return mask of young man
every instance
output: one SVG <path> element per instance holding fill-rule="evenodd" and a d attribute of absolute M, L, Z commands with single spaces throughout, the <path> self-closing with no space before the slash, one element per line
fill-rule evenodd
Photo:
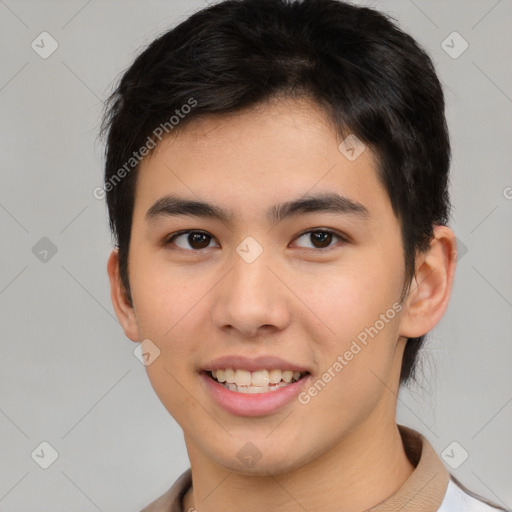
<path fill-rule="evenodd" d="M 126 72 L 111 99 L 104 124 L 108 134 L 105 187 L 111 225 L 117 244 L 108 263 L 114 308 L 128 338 L 141 343 L 149 378 L 162 403 L 182 428 L 192 468 L 145 511 L 321 511 L 357 512 L 365 510 L 490 511 L 499 508 L 472 495 L 450 476 L 427 440 L 419 433 L 395 423 L 398 387 L 413 377 L 417 355 L 425 335 L 439 322 L 448 304 L 455 269 L 456 249 L 454 233 L 447 227 L 449 150 L 442 90 L 428 55 L 380 13 L 333 0 L 247 0 L 223 2 L 200 11 L 152 43 Z"/>

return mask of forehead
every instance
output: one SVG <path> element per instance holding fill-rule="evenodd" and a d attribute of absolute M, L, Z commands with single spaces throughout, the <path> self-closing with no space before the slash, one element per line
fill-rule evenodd
<path fill-rule="evenodd" d="M 362 204 L 369 203 L 368 209 L 384 209 L 390 206 L 387 194 L 376 174 L 376 160 L 369 147 L 357 146 L 356 151 L 363 150 L 357 158 L 346 152 L 347 146 L 318 106 L 309 100 L 293 100 L 287 99 L 259 105 L 241 112 L 206 116 L 192 120 L 176 133 L 159 143 L 152 153 L 141 162 L 137 181 L 135 209 L 138 214 L 145 215 L 148 209 L 167 193 L 193 199 L 207 199 L 233 214 L 265 209 L 266 216 L 269 206 L 310 194 L 322 194 L 334 192 Z"/>

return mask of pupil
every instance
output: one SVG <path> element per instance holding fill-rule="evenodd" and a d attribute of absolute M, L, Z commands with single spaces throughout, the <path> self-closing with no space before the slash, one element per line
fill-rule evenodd
<path fill-rule="evenodd" d="M 189 242 L 192 247 L 199 248 L 203 248 L 207 247 L 209 243 L 208 236 L 208 235 L 201 233 L 190 233 L 188 239 L 189 237 Z"/>
<path fill-rule="evenodd" d="M 327 232 L 315 232 L 311 234 L 313 243 L 316 247 L 325 247 L 329 246 L 332 240 L 332 234 Z"/>

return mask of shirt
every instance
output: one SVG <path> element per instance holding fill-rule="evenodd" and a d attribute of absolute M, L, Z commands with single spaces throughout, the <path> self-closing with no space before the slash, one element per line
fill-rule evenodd
<path fill-rule="evenodd" d="M 402 486 L 392 495 L 379 504 L 371 508 L 366 512 L 396 512 L 400 511 L 429 512 L 493 512 L 506 510 L 469 491 L 449 473 L 429 442 L 419 433 L 414 430 L 404 426 L 398 425 L 405 452 L 415 469 Z M 192 484 L 192 476 L 190 467 L 180 476 L 166 493 L 146 507 L 140 512 L 186 512 L 183 507 L 183 497 Z"/>

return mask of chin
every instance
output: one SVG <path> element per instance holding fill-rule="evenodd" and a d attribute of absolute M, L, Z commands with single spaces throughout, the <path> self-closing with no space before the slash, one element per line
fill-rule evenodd
<path fill-rule="evenodd" d="M 238 461 L 234 462 L 231 458 L 229 462 L 230 464 L 224 467 L 241 475 L 248 476 L 258 476 L 263 477 L 271 475 L 277 475 L 289 473 L 294 470 L 302 466 L 298 461 L 282 460 L 276 460 L 266 461 L 262 459 L 250 467 Z"/>
<path fill-rule="evenodd" d="M 219 465 L 229 470 L 245 476 L 264 476 L 284 474 L 294 471 L 315 458 L 314 454 L 302 454 L 294 453 L 294 448 L 290 447 L 285 450 L 277 452 L 272 447 L 264 448 L 260 451 L 254 444 L 247 442 L 239 449 L 235 451 L 234 456 L 226 456 L 226 452 L 222 453 L 210 453 L 210 458 Z M 227 448 L 227 452 L 232 454 L 233 450 L 232 446 Z"/>

